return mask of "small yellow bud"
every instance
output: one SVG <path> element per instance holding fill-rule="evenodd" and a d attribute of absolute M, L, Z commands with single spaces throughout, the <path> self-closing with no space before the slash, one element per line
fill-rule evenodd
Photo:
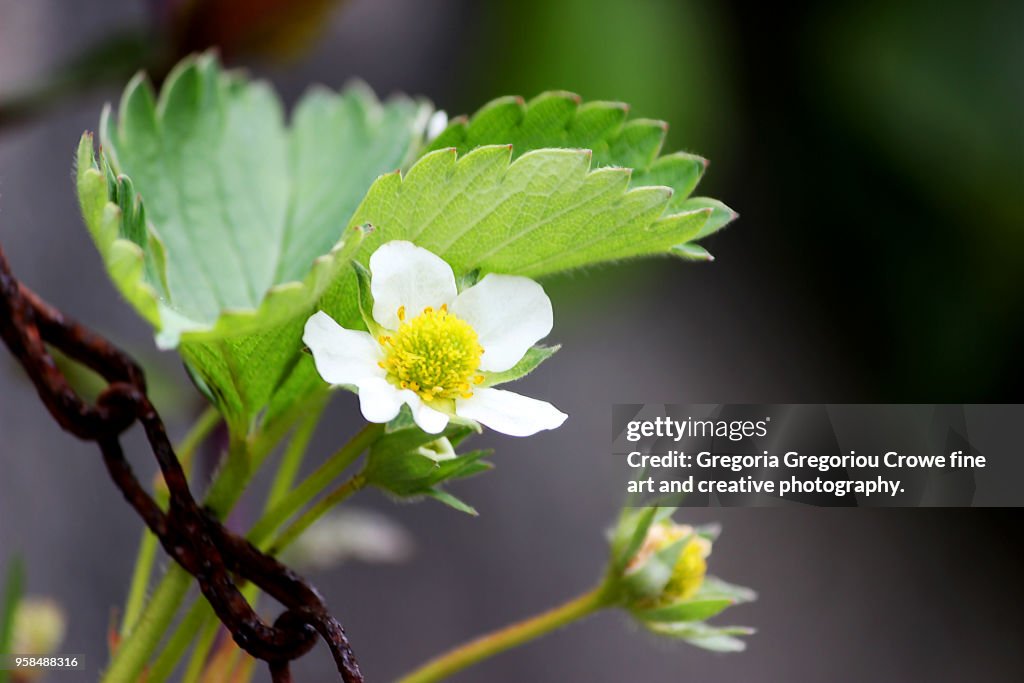
<path fill-rule="evenodd" d="M 62 610 L 54 600 L 43 598 L 26 598 L 19 603 L 15 612 L 13 627 L 12 653 L 20 655 L 49 655 L 56 651 L 64 639 L 66 627 L 66 619 Z"/>

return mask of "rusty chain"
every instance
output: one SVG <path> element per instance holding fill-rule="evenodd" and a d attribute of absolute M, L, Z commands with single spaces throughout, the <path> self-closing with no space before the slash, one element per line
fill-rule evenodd
<path fill-rule="evenodd" d="M 328 644 L 344 683 L 360 683 L 364 680 L 341 624 L 331 616 L 317 590 L 284 565 L 225 528 L 215 516 L 196 503 L 161 419 L 148 397 L 143 370 L 123 351 L 48 305 L 15 278 L 0 247 L 0 336 L 29 375 L 43 403 L 61 427 L 81 439 L 97 443 L 110 476 L 126 499 L 160 541 L 167 553 L 198 582 L 199 588 L 237 644 L 250 655 L 268 663 L 274 683 L 291 682 L 290 663 L 312 649 L 318 635 Z M 118 438 L 137 421 L 141 424 L 170 493 L 168 510 L 164 512 L 134 476 Z M 47 349 L 47 343 L 102 376 L 109 383 L 94 405 L 85 403 L 70 386 Z M 286 607 L 271 626 L 263 621 L 241 593 L 236 580 L 250 581 Z"/>

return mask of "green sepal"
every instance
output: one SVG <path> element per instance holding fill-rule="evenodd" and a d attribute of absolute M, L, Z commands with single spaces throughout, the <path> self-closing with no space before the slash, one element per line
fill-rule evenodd
<path fill-rule="evenodd" d="M 735 604 L 739 604 L 751 602 L 757 600 L 757 593 L 749 588 L 729 583 L 719 578 L 712 576 L 706 576 L 694 598 L 707 599 L 722 598 L 731 600 Z"/>
<path fill-rule="evenodd" d="M 448 480 L 464 478 L 477 474 L 490 468 L 490 464 L 479 461 L 489 452 L 479 450 L 445 460 L 437 461 L 418 452 L 420 448 L 444 437 L 456 445 L 473 431 L 469 426 L 451 423 L 439 434 L 428 434 L 411 423 L 411 416 L 405 417 L 401 414 L 389 425 L 385 433 L 371 448 L 363 474 L 367 483 L 401 497 L 415 497 L 428 495 L 431 489 Z"/>
<path fill-rule="evenodd" d="M 615 574 L 620 574 L 640 549 L 646 537 L 648 531 L 658 510 L 657 506 L 646 508 L 624 508 L 620 516 L 620 520 L 613 530 L 610 543 L 611 547 L 612 569 Z"/>
<path fill-rule="evenodd" d="M 702 621 L 718 614 L 735 603 L 732 599 L 722 597 L 716 598 L 695 597 L 691 599 L 676 602 L 671 604 L 645 609 L 638 609 L 632 610 L 633 615 L 640 620 L 646 622 L 662 622 L 660 623 Z"/>
<path fill-rule="evenodd" d="M 419 430 L 426 439 L 422 444 L 439 438 L 443 435 L 451 441 L 453 445 L 457 445 L 472 433 L 482 433 L 482 427 L 474 421 L 456 418 L 458 417 L 449 415 L 449 424 L 442 434 L 432 435 L 423 432 L 416 423 L 408 405 L 403 405 L 396 417 L 386 424 L 385 433 L 389 435 L 411 430 Z M 463 427 L 456 431 L 455 427 Z"/>
<path fill-rule="evenodd" d="M 616 575 L 621 573 L 641 548 L 651 527 L 656 524 L 669 520 L 678 508 L 674 505 L 651 505 L 647 507 L 624 507 L 618 522 L 610 533 L 611 559 L 611 569 Z M 663 496 L 664 499 L 674 499 L 678 496 Z"/>
<path fill-rule="evenodd" d="M 480 269 L 474 269 L 468 272 L 459 274 L 457 277 L 457 289 L 460 293 L 476 285 L 482 278 L 482 274 Z"/>
<path fill-rule="evenodd" d="M 695 527 L 695 531 L 699 537 L 700 536 L 713 543 L 718 539 L 722 531 L 722 525 L 718 523 L 709 523 Z"/>
<path fill-rule="evenodd" d="M 446 460 L 436 461 L 414 451 L 405 452 L 398 456 L 383 460 L 379 459 L 376 465 L 367 467 L 365 474 L 368 483 L 401 497 L 414 497 L 425 495 L 429 490 L 446 481 L 471 477 L 491 469 L 492 465 L 480 460 L 490 454 L 489 450 L 478 450 Z"/>
<path fill-rule="evenodd" d="M 476 509 L 448 492 L 438 488 L 433 488 L 425 492 L 426 495 L 456 510 L 472 516 L 480 515 Z"/>
<path fill-rule="evenodd" d="M 398 415 L 385 425 L 385 434 L 391 434 L 411 429 L 418 429 L 408 405 L 403 405 L 400 410 Z"/>
<path fill-rule="evenodd" d="M 694 536 L 690 534 L 667 545 L 663 548 L 653 553 L 642 563 L 623 574 L 621 578 L 621 585 L 633 600 L 653 599 L 660 596 L 669 582 L 681 553 Z"/>
<path fill-rule="evenodd" d="M 648 629 L 659 635 L 680 639 L 700 648 L 712 651 L 725 653 L 744 651 L 746 643 L 735 636 L 746 636 L 755 633 L 754 629 L 747 627 L 737 626 L 715 627 L 702 622 L 675 622 L 671 623 L 643 622 Z"/>
<path fill-rule="evenodd" d="M 538 345 L 530 348 L 523 357 L 510 369 L 500 372 L 480 372 L 484 379 L 480 386 L 489 387 L 517 380 L 531 373 L 542 363 L 551 357 L 560 349 L 560 345 L 547 347 Z"/>
<path fill-rule="evenodd" d="M 368 269 L 354 259 L 351 264 L 355 272 L 358 290 L 358 301 L 359 311 L 364 324 L 371 335 L 377 339 L 385 330 L 373 318 L 373 298 L 371 284 L 371 275 Z"/>

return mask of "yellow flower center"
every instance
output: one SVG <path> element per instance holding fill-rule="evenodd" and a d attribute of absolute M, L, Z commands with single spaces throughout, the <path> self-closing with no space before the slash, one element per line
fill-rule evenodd
<path fill-rule="evenodd" d="M 484 377 L 478 373 L 483 350 L 477 334 L 471 325 L 447 310 L 447 305 L 443 305 L 438 309 L 428 308 L 407 322 L 404 306 L 398 309 L 399 327 L 393 334 L 382 335 L 378 340 L 386 354 L 380 365 L 387 373 L 387 378 L 393 385 L 416 392 L 427 402 L 472 397 L 472 386 L 483 381 Z"/>

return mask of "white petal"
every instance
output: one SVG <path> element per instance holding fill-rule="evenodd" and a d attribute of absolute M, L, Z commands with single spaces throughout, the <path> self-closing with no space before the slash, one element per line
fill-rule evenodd
<path fill-rule="evenodd" d="M 423 431 L 432 434 L 436 434 L 442 432 L 448 424 L 449 419 L 447 415 L 425 404 L 419 396 L 413 392 L 409 391 L 407 392 L 413 396 L 407 402 L 410 407 L 414 421 Z"/>
<path fill-rule="evenodd" d="M 390 330 L 397 329 L 399 322 L 397 315 L 398 308 L 404 305 L 407 319 L 417 316 L 428 306 L 438 308 L 444 304 L 450 304 L 457 294 L 456 282 L 452 269 L 444 260 L 430 252 L 407 241 L 391 241 L 379 247 L 370 258 L 369 265 L 371 273 L 371 291 L 374 298 L 373 317 L 377 323 Z"/>
<path fill-rule="evenodd" d="M 430 117 L 427 124 L 425 136 L 427 142 L 434 140 L 447 128 L 448 122 L 448 116 L 444 110 L 437 110 Z"/>
<path fill-rule="evenodd" d="M 408 402 L 412 399 L 419 400 L 418 396 L 413 392 L 399 389 L 382 378 L 367 378 L 358 384 L 361 412 L 366 420 L 376 423 L 387 423 L 397 416 L 403 404 Z"/>
<path fill-rule="evenodd" d="M 368 332 L 348 330 L 342 327 L 327 314 L 320 311 L 310 317 L 305 324 L 303 342 L 312 352 L 317 371 L 325 381 L 331 384 L 359 384 L 362 380 L 372 377 L 384 377 L 385 371 L 378 365 L 381 355 L 380 347 Z"/>
<path fill-rule="evenodd" d="M 490 388 L 477 388 L 470 399 L 456 399 L 456 412 L 459 416 L 475 420 L 496 431 L 513 436 L 528 436 L 540 431 L 558 428 L 568 416 L 547 402 L 531 398 L 509 391 Z"/>
<path fill-rule="evenodd" d="M 476 285 L 462 292 L 449 309 L 473 326 L 485 351 L 479 368 L 486 371 L 504 371 L 515 365 L 532 345 L 550 333 L 553 323 L 553 314 L 550 300 L 540 285 L 526 277 L 493 274 L 488 274 Z"/>
<path fill-rule="evenodd" d="M 386 423 L 397 417 L 403 404 L 408 404 L 415 422 L 425 433 L 436 434 L 442 432 L 448 424 L 449 419 L 447 415 L 426 405 L 418 394 L 408 389 L 400 389 L 383 378 L 368 378 L 359 383 L 358 388 L 361 412 L 368 421 L 378 423 Z"/>

